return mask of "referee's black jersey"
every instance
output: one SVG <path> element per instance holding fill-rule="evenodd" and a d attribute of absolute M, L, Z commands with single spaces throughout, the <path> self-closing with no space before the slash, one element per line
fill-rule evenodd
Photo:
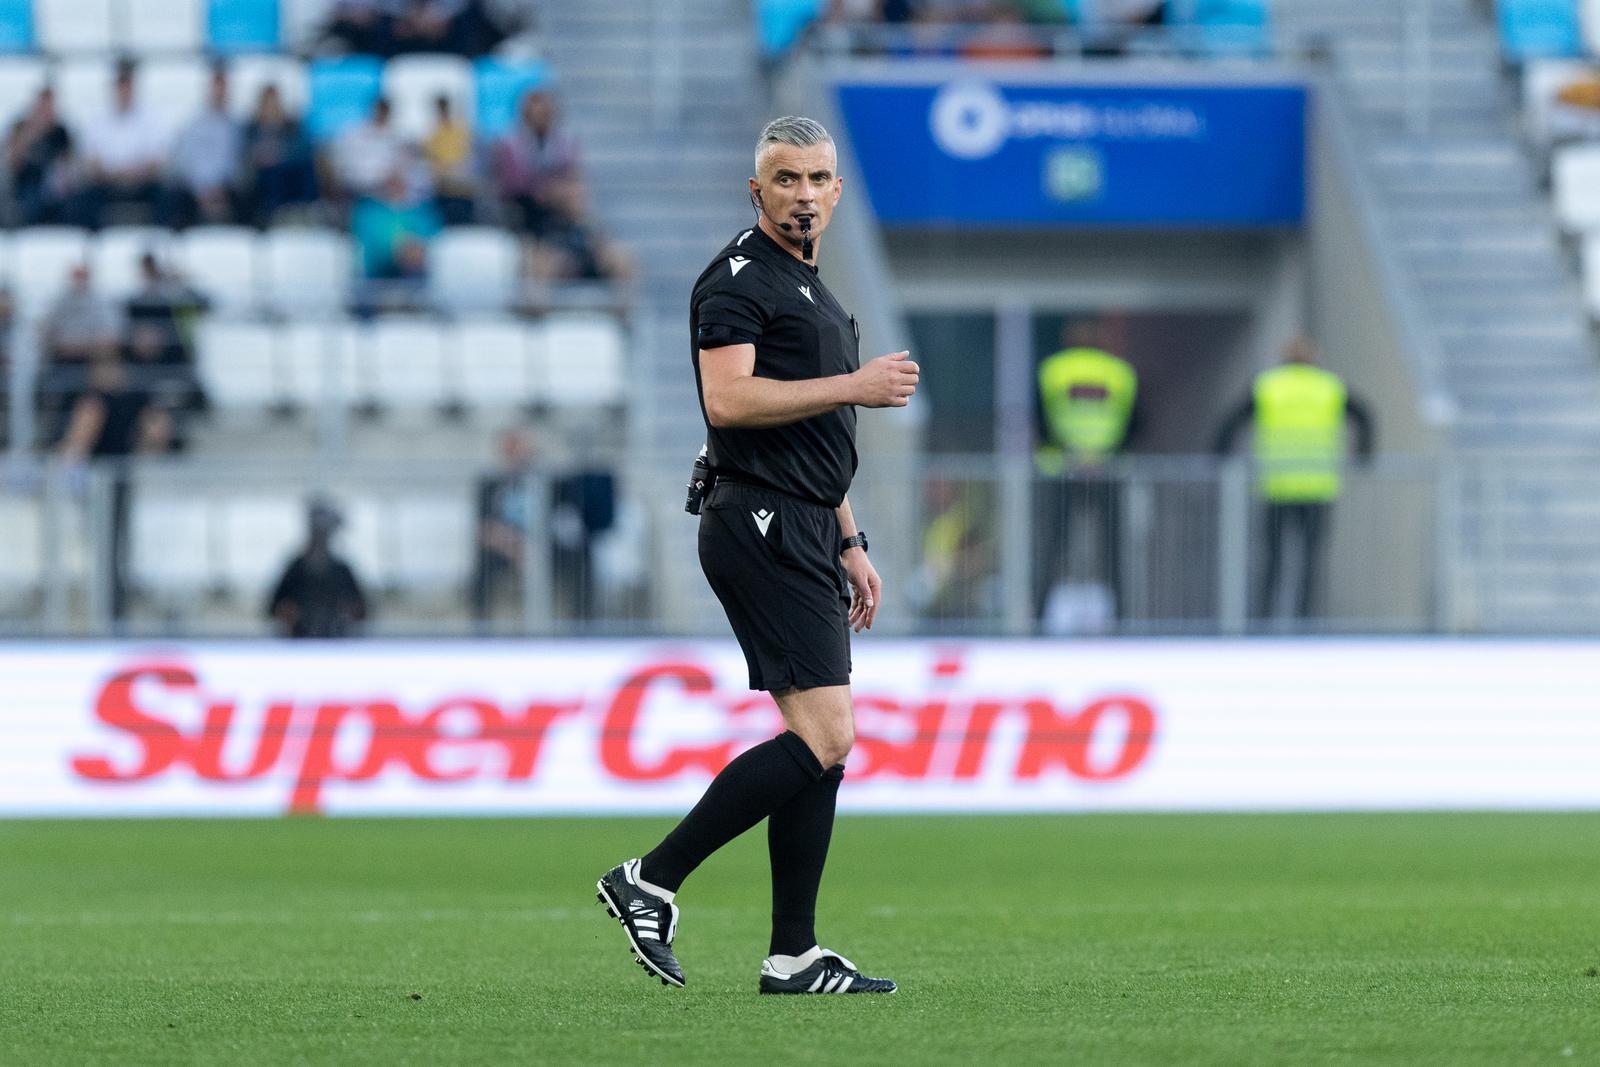
<path fill-rule="evenodd" d="M 755 346 L 755 376 L 780 380 L 801 380 L 845 374 L 859 369 L 858 333 L 855 321 L 821 283 L 815 270 L 787 252 L 757 227 L 740 233 L 715 256 L 694 285 L 690 306 L 691 350 L 703 418 L 705 406 L 699 351 L 749 342 Z M 706 418 L 709 464 L 719 475 L 764 486 L 835 508 L 843 501 L 857 467 L 855 407 L 848 406 L 780 427 L 715 429 Z"/>

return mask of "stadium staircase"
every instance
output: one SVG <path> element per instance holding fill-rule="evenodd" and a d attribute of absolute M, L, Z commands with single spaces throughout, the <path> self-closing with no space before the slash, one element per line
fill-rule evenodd
<path fill-rule="evenodd" d="M 636 253 L 639 271 L 639 307 L 631 372 L 632 452 L 686 482 L 691 460 L 704 435 L 688 354 L 688 297 L 693 281 L 711 255 L 749 218 L 741 189 L 750 172 L 754 133 L 765 116 L 766 87 L 759 63 L 749 0 L 678 0 L 674 3 L 639 4 L 636 0 L 586 0 L 581 4 L 547 4 L 540 12 L 543 50 L 556 74 L 569 122 L 582 138 L 590 186 L 601 217 Z M 660 604 L 676 615 L 716 610 L 695 567 L 678 565 L 658 567 L 658 579 L 668 584 Z M 696 524 L 688 520 L 658 523 L 658 560 L 693 561 Z M 676 107 L 659 90 L 681 71 L 681 94 Z"/>
<path fill-rule="evenodd" d="M 1384 236 L 1439 355 L 1441 383 L 1454 400 L 1455 416 L 1447 435 L 1451 453 L 1462 460 L 1455 555 L 1465 563 L 1453 590 L 1460 625 L 1498 630 L 1589 628 L 1600 614 L 1600 371 L 1568 250 L 1563 247 L 1536 165 L 1522 145 L 1516 99 L 1503 80 L 1498 37 L 1485 12 L 1469 0 L 1435 0 L 1427 6 L 1430 45 L 1420 58 L 1407 47 L 1406 5 L 1335 0 L 1283 0 L 1277 10 L 1280 33 L 1325 47 Z M 1407 123 L 1420 84 L 1426 88 L 1429 117 L 1422 128 Z"/>

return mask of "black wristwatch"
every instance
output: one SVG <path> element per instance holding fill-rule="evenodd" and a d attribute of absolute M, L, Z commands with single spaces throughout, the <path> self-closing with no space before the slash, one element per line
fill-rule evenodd
<path fill-rule="evenodd" d="M 858 531 L 857 533 L 842 540 L 840 551 L 841 556 L 846 551 L 852 548 L 859 547 L 864 551 L 868 551 L 868 541 L 864 531 Z"/>

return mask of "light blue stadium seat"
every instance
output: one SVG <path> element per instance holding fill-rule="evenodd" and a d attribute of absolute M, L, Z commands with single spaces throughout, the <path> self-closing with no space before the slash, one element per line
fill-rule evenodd
<path fill-rule="evenodd" d="M 1497 0 L 1502 47 L 1506 55 L 1519 60 L 1540 57 L 1576 56 L 1580 51 L 1579 19 L 1576 0 Z"/>
<path fill-rule="evenodd" d="M 1262 52 L 1270 46 L 1268 0 L 1179 0 L 1169 6 L 1170 20 L 1175 26 L 1188 27 L 1186 31 L 1199 50 L 1212 54 L 1232 54 Z"/>
<path fill-rule="evenodd" d="M 763 53 L 770 56 L 784 52 L 790 47 L 808 25 L 820 15 L 824 6 L 822 0 L 758 0 L 757 10 L 759 35 Z"/>
<path fill-rule="evenodd" d="M 0 0 L 0 52 L 23 52 L 31 50 L 34 45 L 32 10 L 32 0 Z"/>
<path fill-rule="evenodd" d="M 544 64 L 537 62 L 510 63 L 486 57 L 475 64 L 477 107 L 477 128 L 480 138 L 491 139 L 501 136 L 514 124 L 521 96 L 530 89 L 545 85 L 550 81 L 550 72 Z"/>
<path fill-rule="evenodd" d="M 309 69 L 310 103 L 308 126 L 315 141 L 325 141 L 334 137 L 346 127 L 367 117 L 381 92 L 382 64 L 377 58 L 366 56 L 349 56 L 332 59 L 320 59 L 312 62 Z"/>
<path fill-rule="evenodd" d="M 277 51 L 280 41 L 278 0 L 208 0 L 207 23 L 207 39 L 211 50 L 222 53 L 265 52 Z"/>

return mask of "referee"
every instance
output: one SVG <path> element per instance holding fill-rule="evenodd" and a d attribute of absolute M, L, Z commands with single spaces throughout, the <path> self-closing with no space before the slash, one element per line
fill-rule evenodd
<path fill-rule="evenodd" d="M 621 923 L 641 966 L 670 986 L 686 983 L 672 950 L 679 914 L 673 899 L 684 880 L 713 852 L 767 818 L 773 901 L 771 941 L 758 986 L 762 993 L 888 993 L 896 989 L 890 980 L 865 977 L 846 958 L 818 946 L 814 930 L 815 903 L 832 831 L 837 793 L 855 734 L 850 689 L 850 631 L 870 627 L 881 604 L 881 585 L 846 495 L 857 464 L 855 407 L 905 407 L 916 389 L 919 369 L 904 350 L 859 364 L 857 324 L 817 276 L 816 249 L 842 193 L 833 140 L 820 123 L 789 116 L 769 122 L 758 139 L 749 191 L 757 222 L 728 243 L 701 273 L 690 300 L 691 350 L 707 432 L 707 458 L 714 480 L 703 506 L 699 536 L 700 562 L 746 656 L 751 688 L 772 692 L 787 731 L 742 753 L 717 775 L 697 805 L 654 850 L 608 871 L 597 884 L 601 901 Z"/>

